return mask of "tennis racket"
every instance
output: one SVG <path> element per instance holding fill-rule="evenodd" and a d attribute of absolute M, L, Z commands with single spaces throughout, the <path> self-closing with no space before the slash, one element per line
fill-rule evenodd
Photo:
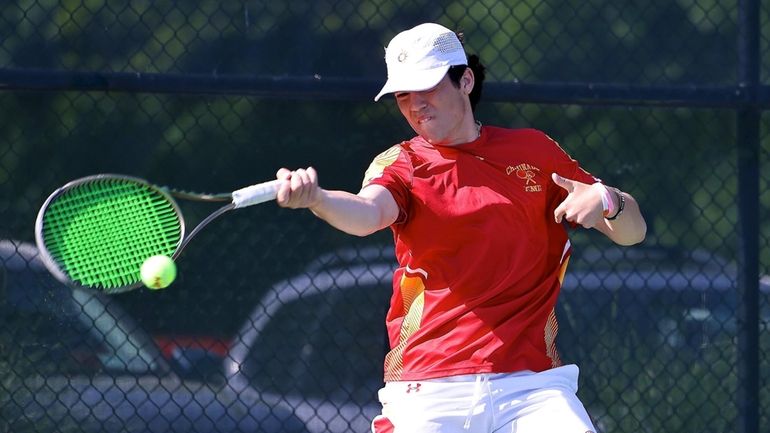
<path fill-rule="evenodd" d="M 275 180 L 246 187 L 230 193 L 216 194 L 202 194 L 175 190 L 155 185 L 135 177 L 110 174 L 99 174 L 74 180 L 54 191 L 46 200 L 38 213 L 35 226 L 35 237 L 42 261 L 53 276 L 68 285 L 93 289 L 110 294 L 123 292 L 141 287 L 140 268 L 145 259 L 155 255 L 166 255 L 175 260 L 194 236 L 212 221 L 228 211 L 274 200 L 281 181 Z M 201 221 L 190 233 L 186 233 L 185 220 L 174 197 L 188 200 L 226 203 Z"/>

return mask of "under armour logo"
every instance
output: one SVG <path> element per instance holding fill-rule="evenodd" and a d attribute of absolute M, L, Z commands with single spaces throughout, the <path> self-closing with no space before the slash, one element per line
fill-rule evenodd
<path fill-rule="evenodd" d="M 420 391 L 421 383 L 411 384 L 412 383 L 408 384 L 407 385 L 406 393 L 409 393 L 413 391 L 415 392 L 419 392 Z"/>

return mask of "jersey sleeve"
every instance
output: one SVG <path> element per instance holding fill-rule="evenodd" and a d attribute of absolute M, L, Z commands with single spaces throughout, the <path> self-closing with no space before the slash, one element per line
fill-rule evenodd
<path fill-rule="evenodd" d="M 580 164 L 574 159 L 554 140 L 550 136 L 544 135 L 551 144 L 553 149 L 554 171 L 563 177 L 589 184 L 590 184 L 602 181 L 598 178 L 597 178 L 580 166 Z"/>
<path fill-rule="evenodd" d="M 384 187 L 390 192 L 397 204 L 399 209 L 399 214 L 394 224 L 402 223 L 406 220 L 410 197 L 409 193 L 412 175 L 412 165 L 408 156 L 401 145 L 395 145 L 375 157 L 369 166 L 365 173 L 362 185 L 362 189 L 370 185 L 379 185 Z"/>
<path fill-rule="evenodd" d="M 601 180 L 582 168 L 579 163 L 568 154 L 557 142 L 547 135 L 543 134 L 549 143 L 551 150 L 553 166 L 552 171 L 563 177 L 588 184 L 592 184 L 597 182 L 601 182 Z M 552 208 L 554 208 L 566 198 L 568 193 L 561 187 L 551 188 L 557 193 L 551 198 Z"/>

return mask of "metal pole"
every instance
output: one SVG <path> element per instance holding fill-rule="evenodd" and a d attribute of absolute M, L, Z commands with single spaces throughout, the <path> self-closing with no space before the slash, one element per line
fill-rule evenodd
<path fill-rule="evenodd" d="M 382 80 L 365 78 L 306 76 L 273 76 L 147 73 L 40 70 L 0 68 L 0 90 L 20 90 L 49 92 L 68 91 L 91 91 L 164 93 L 183 94 L 246 95 L 283 100 L 341 100 L 370 101 L 382 85 Z M 494 102 L 516 102 L 546 104 L 572 104 L 605 106 L 706 107 L 736 109 L 743 106 L 749 98 L 747 87 L 736 85 L 700 85 L 694 84 L 657 86 L 607 83 L 565 82 L 531 83 L 512 82 L 485 82 L 484 100 Z M 759 87 L 758 108 L 770 108 L 770 88 Z"/>
<path fill-rule="evenodd" d="M 738 417 L 736 431 L 740 433 L 759 433 L 759 427 L 759 221 L 759 135 L 761 111 L 758 105 L 759 75 L 759 2 L 755 0 L 739 0 L 738 43 L 738 72 L 739 86 L 746 89 L 747 101 L 737 112 L 738 216 L 739 237 L 738 260 L 739 267 L 738 282 L 739 306 L 737 311 L 738 327 Z"/>

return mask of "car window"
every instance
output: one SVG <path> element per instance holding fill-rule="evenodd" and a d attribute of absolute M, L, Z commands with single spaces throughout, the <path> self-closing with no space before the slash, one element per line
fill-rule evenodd
<path fill-rule="evenodd" d="M 567 354 L 582 353 L 598 336 L 615 335 L 619 338 L 635 340 L 637 345 L 644 344 L 690 351 L 695 353 L 704 347 L 715 344 L 730 344 L 736 332 L 739 297 L 735 265 L 717 254 L 702 250 L 688 251 L 642 246 L 628 248 L 610 247 L 603 249 L 592 247 L 575 251 L 565 277 L 557 311 L 560 327 L 559 347 Z M 770 292 L 766 284 L 760 284 L 765 300 Z"/>
<path fill-rule="evenodd" d="M 254 348 L 268 347 L 272 350 L 251 350 L 244 365 L 256 388 L 283 394 L 295 394 L 307 397 L 315 396 L 362 401 L 371 400 L 381 385 L 382 367 L 386 346 L 384 324 L 387 295 L 382 286 L 355 286 L 322 294 L 302 297 L 288 304 L 275 314 L 254 344 Z"/>
<path fill-rule="evenodd" d="M 391 245 L 360 249 L 344 249 L 320 257 L 308 265 L 300 274 L 274 284 L 255 308 L 235 339 L 226 361 L 226 370 L 230 372 L 231 385 L 250 388 L 282 395 L 347 402 L 370 403 L 376 400 L 376 392 L 382 385 L 383 362 L 387 346 L 385 327 L 385 317 L 392 290 L 392 273 L 396 265 Z"/>
<path fill-rule="evenodd" d="M 0 263 L 5 284 L 0 312 L 4 325 L 3 334 L 5 339 L 12 342 L 16 372 L 43 375 L 61 374 L 144 373 L 162 373 L 168 371 L 168 366 L 149 337 L 126 313 L 114 299 L 106 295 L 83 289 L 72 289 L 55 280 L 43 267 L 34 245 L 22 242 L 5 240 L 0 242 Z"/>

